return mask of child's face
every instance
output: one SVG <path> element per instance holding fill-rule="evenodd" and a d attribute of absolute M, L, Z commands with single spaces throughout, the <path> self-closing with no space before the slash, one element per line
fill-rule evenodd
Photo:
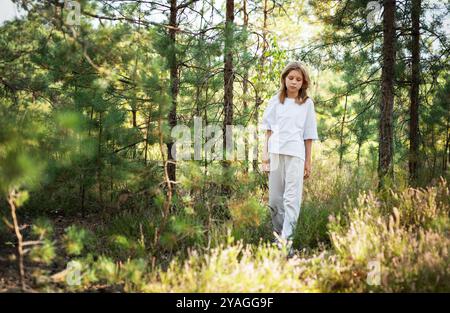
<path fill-rule="evenodd" d="M 303 82 L 303 76 L 301 72 L 297 70 L 291 70 L 286 77 L 285 82 L 288 91 L 297 92 L 301 89 Z"/>

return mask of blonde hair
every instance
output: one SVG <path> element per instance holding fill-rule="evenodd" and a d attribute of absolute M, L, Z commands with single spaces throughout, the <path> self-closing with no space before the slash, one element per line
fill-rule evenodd
<path fill-rule="evenodd" d="M 292 70 L 296 70 L 301 73 L 303 78 L 302 85 L 301 89 L 299 90 L 298 94 L 295 99 L 296 104 L 302 104 L 308 99 L 307 90 L 310 84 L 310 79 L 307 71 L 303 64 L 297 61 L 292 61 L 287 64 L 283 70 L 281 74 L 280 81 L 279 99 L 280 103 L 284 104 L 284 100 L 286 99 L 287 95 L 287 90 L 285 80 L 287 76 Z"/>

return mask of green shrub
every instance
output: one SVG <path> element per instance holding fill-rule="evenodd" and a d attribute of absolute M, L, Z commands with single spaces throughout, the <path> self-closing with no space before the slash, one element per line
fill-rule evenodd
<path fill-rule="evenodd" d="M 93 241 L 93 234 L 83 228 L 78 227 L 74 225 L 70 225 L 65 231 L 67 231 L 63 237 L 63 240 L 67 255 L 80 255 L 85 247 L 92 245 Z"/>

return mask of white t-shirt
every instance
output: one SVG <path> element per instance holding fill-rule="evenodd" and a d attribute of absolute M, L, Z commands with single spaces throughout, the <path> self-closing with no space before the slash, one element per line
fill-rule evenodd
<path fill-rule="evenodd" d="M 284 104 L 280 103 L 278 93 L 270 99 L 264 112 L 260 129 L 264 130 L 271 129 L 273 134 L 269 137 L 268 146 L 268 152 L 273 153 L 291 155 L 299 157 L 305 161 L 305 149 L 304 140 L 308 139 L 319 140 L 317 129 L 317 123 L 313 99 L 309 98 L 302 104 L 297 104 L 293 98 L 286 98 Z"/>

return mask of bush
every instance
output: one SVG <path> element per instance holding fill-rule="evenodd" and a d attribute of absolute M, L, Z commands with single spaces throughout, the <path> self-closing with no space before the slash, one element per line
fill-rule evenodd
<path fill-rule="evenodd" d="M 235 243 L 231 241 L 229 245 L 221 245 L 202 256 L 195 250 L 191 252 L 189 258 L 184 262 L 176 259 L 172 261 L 167 271 L 159 271 L 152 275 L 150 282 L 143 287 L 143 291 L 148 292 L 288 292 L 304 290 L 304 283 L 297 278 L 301 270 L 298 259 L 286 260 L 285 255 L 275 247 L 267 243 L 259 246 L 244 245 L 242 240 Z"/>
<path fill-rule="evenodd" d="M 370 289 L 365 281 L 367 274 L 367 267 L 370 262 L 377 262 L 380 266 L 380 272 L 381 284 L 374 289 L 391 292 L 400 291 L 439 291 L 450 290 L 450 270 L 448 266 L 450 259 L 448 248 L 450 244 L 449 231 L 450 223 L 449 218 L 450 208 L 448 200 L 448 186 L 444 180 L 436 187 L 430 187 L 426 189 L 417 189 L 410 188 L 398 193 L 391 190 L 391 198 L 384 203 L 377 199 L 372 192 L 361 194 L 357 201 L 355 208 L 349 210 L 349 214 L 347 220 L 343 222 L 339 216 L 331 221 L 329 225 L 330 233 L 334 250 L 345 267 L 359 274 L 347 281 L 342 290 L 365 291 Z M 390 206 L 393 202 L 399 206 Z"/>

